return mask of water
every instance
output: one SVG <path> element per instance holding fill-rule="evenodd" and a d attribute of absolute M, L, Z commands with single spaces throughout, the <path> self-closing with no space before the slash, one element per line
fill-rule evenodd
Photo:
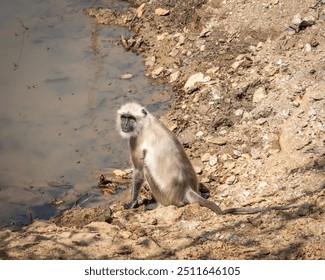
<path fill-rule="evenodd" d="M 105 5 L 119 9 L 126 9 L 126 2 L 110 1 L 84 1 L 17 0 L 3 2 L 0 13 L 0 44 L 1 48 L 0 85 L 0 226 L 13 225 L 17 227 L 28 222 L 32 218 L 49 218 L 82 197 L 92 197 L 93 203 L 100 203 L 107 199 L 111 201 L 119 198 L 101 197 L 96 185 L 98 175 L 113 168 L 128 167 L 127 145 L 119 136 L 115 130 L 115 116 L 117 108 L 127 100 L 139 100 L 143 103 L 149 102 L 151 93 L 170 91 L 168 87 L 155 85 L 144 76 L 144 68 L 140 57 L 125 51 L 118 43 L 121 35 L 130 37 L 129 31 L 116 26 L 99 26 L 83 14 L 83 9 L 92 5 Z M 168 107 L 166 100 L 157 100 L 147 107 L 152 110 L 160 112 Z M 52 204 L 53 199 L 64 197 L 65 203 L 59 207 Z M 134 74 L 131 79 L 121 79 L 122 75 L 128 73 Z"/>

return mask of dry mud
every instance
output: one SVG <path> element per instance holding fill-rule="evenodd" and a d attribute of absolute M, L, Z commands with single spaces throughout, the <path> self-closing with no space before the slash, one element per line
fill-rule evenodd
<path fill-rule="evenodd" d="M 325 251 L 325 67 L 325 1 L 261 0 L 252 1 L 218 0 L 203 1 L 199 0 L 182 1 L 153 0 L 148 1 L 133 1 L 134 9 L 118 12 L 102 7 L 85 9 L 85 13 L 93 18 L 99 24 L 115 24 L 130 28 L 133 32 L 133 38 L 122 38 L 121 45 L 129 51 L 133 51 L 143 56 L 148 75 L 160 82 L 169 83 L 174 89 L 176 96 L 169 112 L 161 119 L 181 140 L 198 174 L 199 179 L 210 189 L 210 198 L 219 204 L 222 209 L 230 207 L 269 207 L 281 205 L 295 206 L 285 211 L 272 210 L 257 214 L 217 216 L 211 211 L 192 204 L 181 208 L 171 206 L 147 211 L 144 206 L 131 210 L 123 210 L 124 201 L 109 208 L 95 208 L 83 209 L 76 207 L 49 221 L 35 221 L 17 232 L 4 229 L 0 232 L 0 258 L 5 259 L 325 259 Z M 143 190 L 142 199 L 150 199 L 149 191 Z"/>

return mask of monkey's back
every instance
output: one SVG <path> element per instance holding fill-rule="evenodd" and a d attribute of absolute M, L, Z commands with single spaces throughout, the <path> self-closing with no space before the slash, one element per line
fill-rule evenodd
<path fill-rule="evenodd" d="M 171 132 L 157 119 L 154 116 L 150 115 L 150 124 L 142 131 L 144 140 L 141 148 L 144 153 L 144 174 L 153 194 L 157 201 L 164 205 L 169 205 L 171 204 L 179 206 L 183 205 L 182 201 L 188 188 L 191 188 L 197 192 L 198 185 L 196 175 L 191 163 L 186 154 L 181 144 L 174 134 Z"/>

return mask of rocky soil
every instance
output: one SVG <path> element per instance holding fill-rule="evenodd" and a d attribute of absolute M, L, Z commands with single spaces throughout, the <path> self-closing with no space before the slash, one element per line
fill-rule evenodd
<path fill-rule="evenodd" d="M 126 50 L 135 52 L 143 56 L 148 75 L 159 82 L 170 83 L 176 94 L 171 109 L 161 119 L 179 138 L 186 149 L 200 180 L 210 189 L 210 199 L 219 204 L 222 209 L 233 207 L 265 207 L 293 205 L 289 210 L 271 210 L 256 214 L 218 216 L 211 211 L 194 204 L 179 208 L 172 206 L 147 211 L 144 205 L 132 210 L 123 210 L 124 201 L 109 208 L 102 207 L 85 209 L 76 207 L 49 221 L 37 221 L 19 231 L 1 230 L 0 235 L 0 258 L 5 259 L 325 259 L 325 1 L 313 0 L 239 0 L 195 0 L 183 1 L 161 0 L 133 0 L 133 8 L 123 11 L 115 11 L 104 7 L 90 8 L 84 11 L 99 24 L 115 24 L 130 28 L 134 37 L 121 39 L 120 43 Z M 145 202 L 151 195 L 145 189 L 141 195 Z"/>

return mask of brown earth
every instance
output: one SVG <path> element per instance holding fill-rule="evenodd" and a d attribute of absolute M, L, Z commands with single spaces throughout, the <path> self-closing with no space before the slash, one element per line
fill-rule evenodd
<path fill-rule="evenodd" d="M 121 12 L 113 11 L 106 8 L 89 8 L 84 12 L 100 24 L 117 24 L 130 28 L 133 32 L 133 38 L 122 38 L 121 43 L 126 49 L 143 55 L 148 75 L 160 82 L 170 83 L 176 94 L 172 107 L 162 119 L 166 124 L 181 140 L 198 174 L 199 179 L 210 189 L 210 198 L 219 204 L 222 209 L 233 207 L 263 207 L 283 205 L 295 205 L 291 209 L 283 211 L 272 210 L 257 214 L 218 216 L 211 211 L 194 204 L 179 208 L 172 206 L 147 211 L 144 206 L 131 210 L 124 210 L 121 203 L 106 209 L 102 207 L 85 209 L 76 207 L 49 221 L 37 221 L 18 231 L 3 229 L 0 233 L 0 258 L 5 259 L 325 259 L 325 32 L 325 1 L 309 0 L 259 0 L 253 1 L 239 0 L 192 0 L 186 1 L 152 0 L 148 1 L 132 1 L 136 8 Z M 143 191 L 142 198 L 150 198 L 148 191 Z M 162 8 L 165 15 L 158 15 L 158 8 Z"/>

